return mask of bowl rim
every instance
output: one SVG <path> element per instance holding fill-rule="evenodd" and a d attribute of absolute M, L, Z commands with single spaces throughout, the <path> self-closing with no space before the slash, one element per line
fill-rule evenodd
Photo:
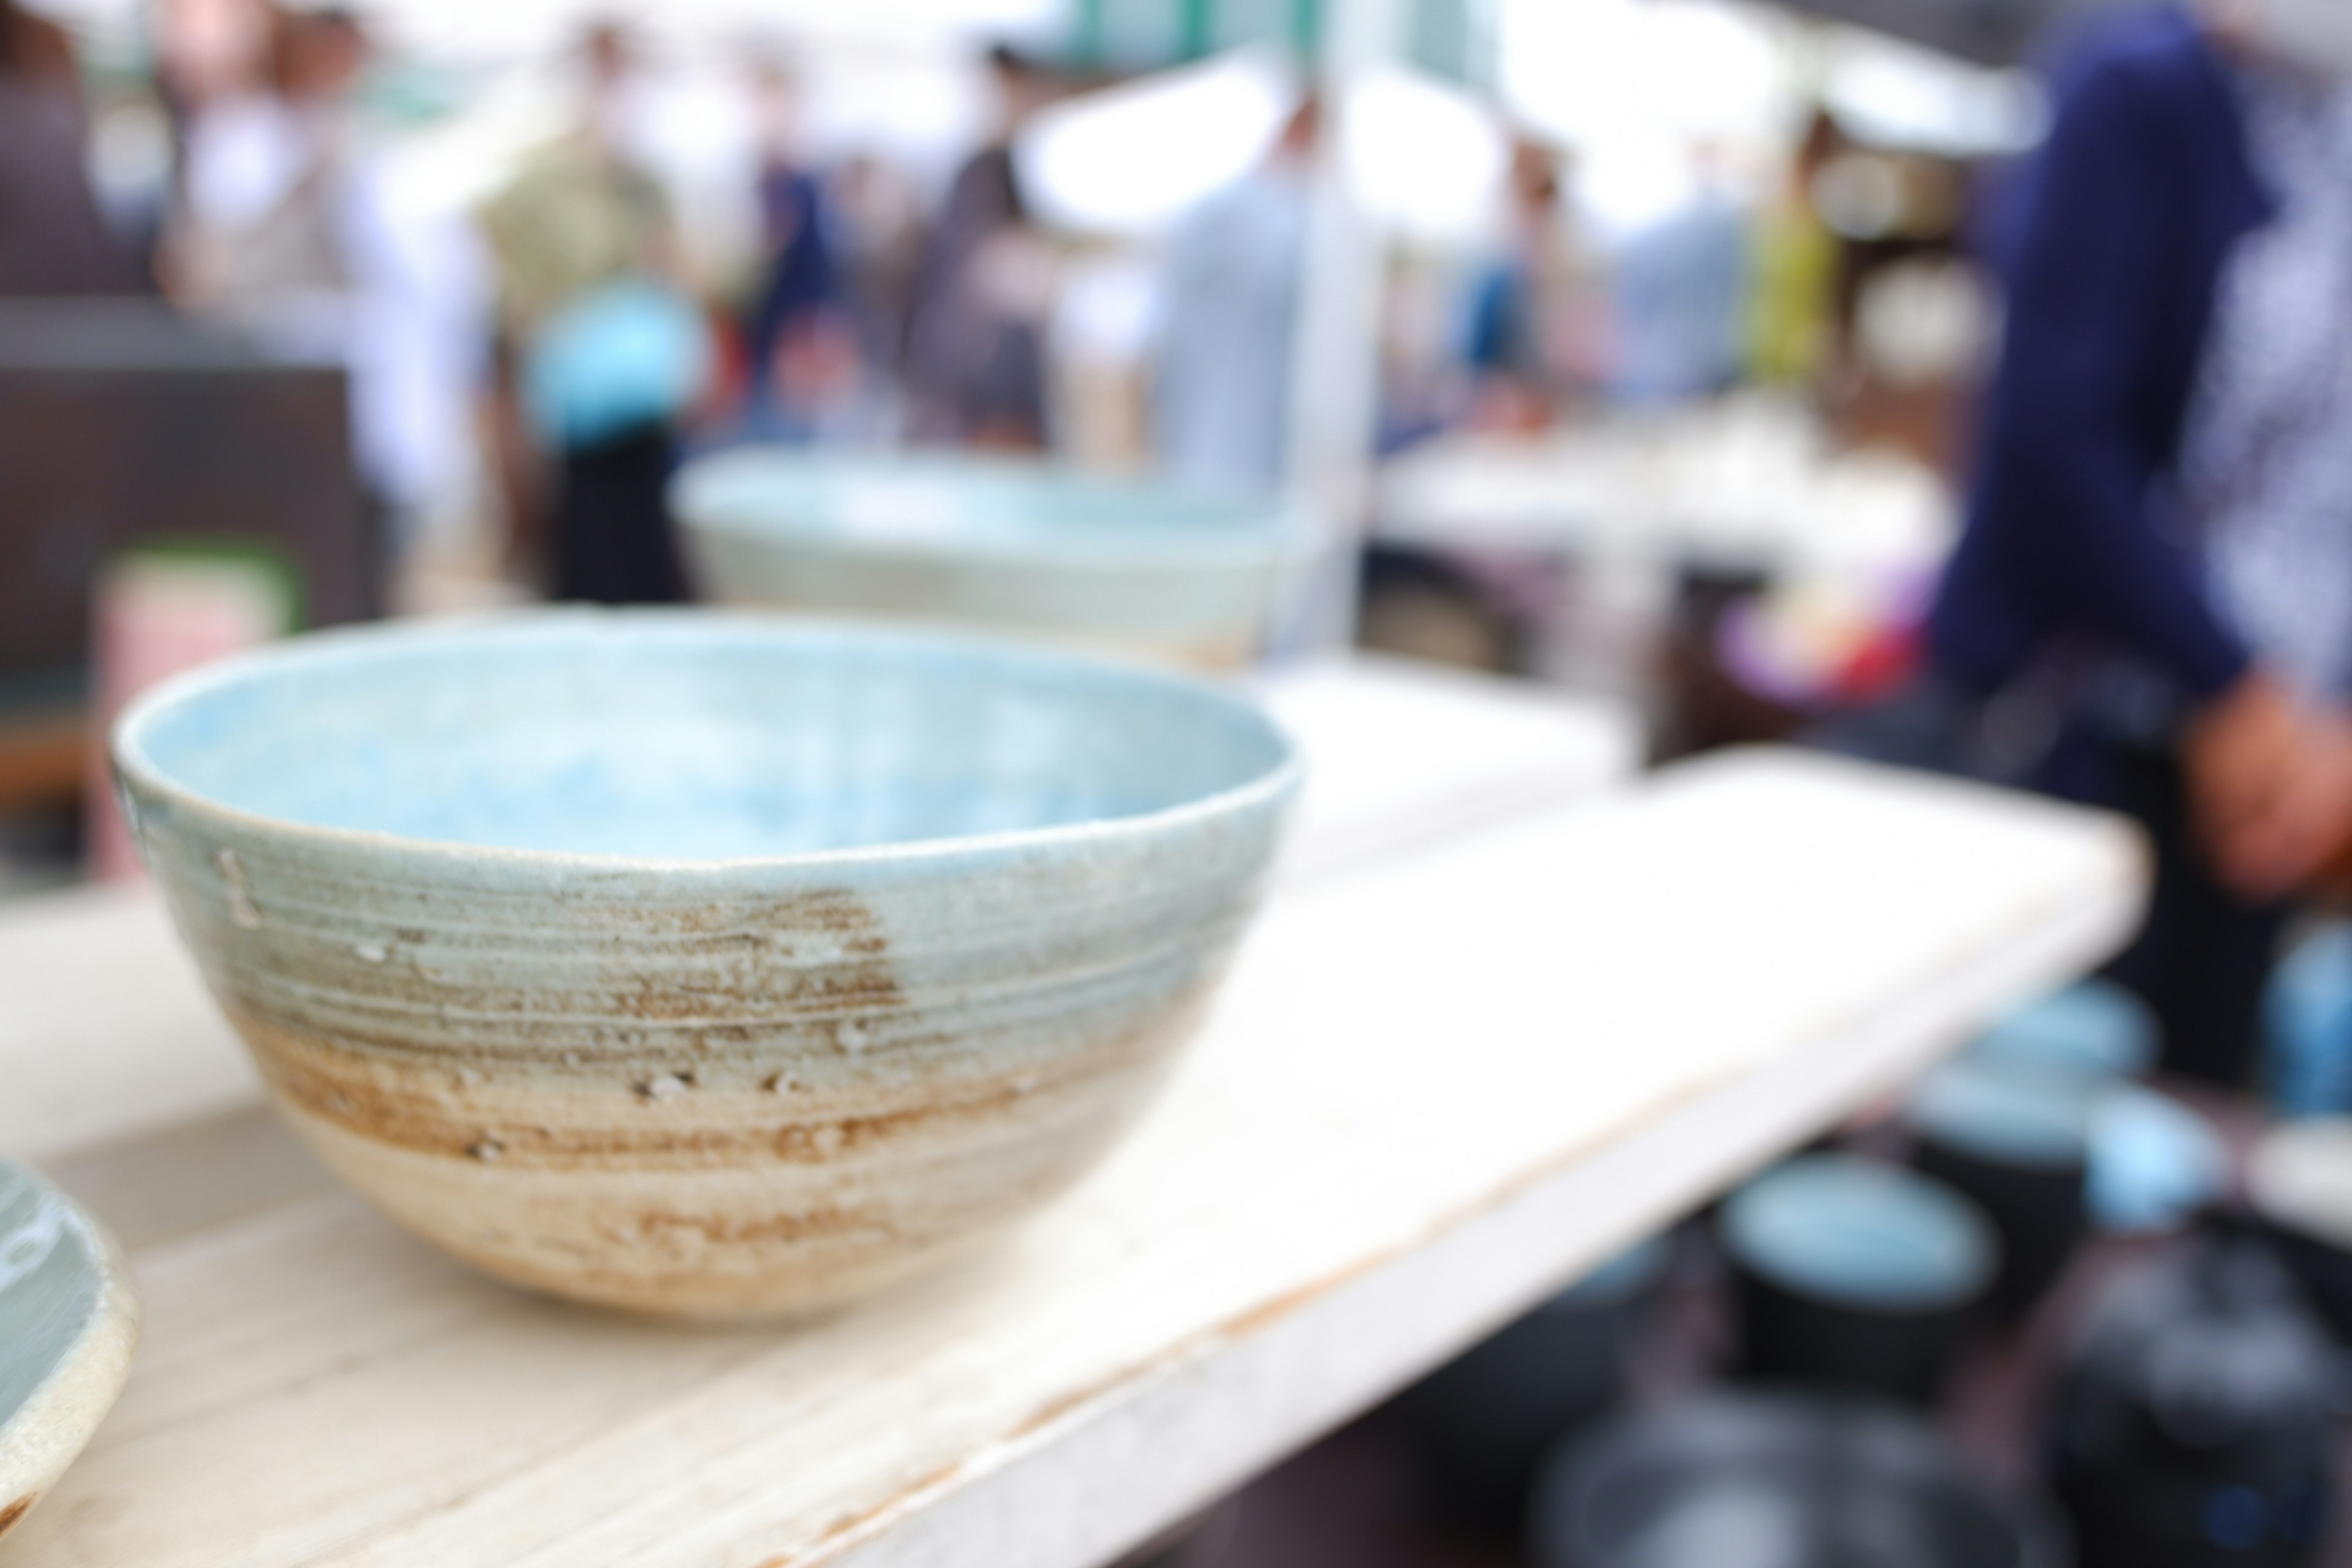
<path fill-rule="evenodd" d="M 820 457 L 782 444 L 750 442 L 701 452 L 682 462 L 666 487 L 673 514 L 683 532 L 721 535 L 850 557 L 940 564 L 967 562 L 1041 566 L 1066 571 L 1138 571 L 1212 564 L 1258 569 L 1287 563 L 1311 552 L 1317 533 L 1312 511 L 1295 501 L 1153 484 L 1129 476 L 1102 475 L 1036 459 L 942 452 L 911 460 L 848 451 Z M 760 464 L 803 468 L 810 472 L 855 470 L 871 462 L 877 473 L 983 475 L 1051 486 L 1069 479 L 1163 493 L 1209 508 L 1264 512 L 1263 525 L 1197 531 L 1164 525 L 1095 534 L 1019 531 L 945 540 L 814 528 L 784 519 L 761 520 L 710 504 L 699 493 L 713 474 Z"/>
<path fill-rule="evenodd" d="M 1910 1168 L 1853 1153 L 1822 1152 L 1795 1155 L 1760 1172 L 1726 1195 L 1717 1212 L 1714 1234 L 1735 1265 L 1780 1288 L 1859 1313 L 1912 1318 L 1964 1309 L 1989 1289 L 2005 1263 L 2000 1234 L 1979 1205 L 1947 1184 Z M 1950 1226 L 1958 1247 L 1949 1281 L 1841 1291 L 1823 1285 L 1804 1261 L 1793 1263 L 1775 1248 L 1771 1235 L 1759 1235 L 1759 1227 L 1771 1227 L 1771 1212 L 1791 1197 L 1801 1204 L 1807 1193 L 1840 1184 L 1864 1194 L 1865 1204 L 1882 1197 L 1911 1209 L 1913 1218 L 1933 1212 Z"/>
<path fill-rule="evenodd" d="M 142 1300 L 125 1254 L 113 1234 L 37 1166 L 23 1159 L 0 1155 L 0 1180 L 12 1174 L 58 1212 L 63 1225 L 72 1229 L 85 1247 L 96 1285 L 89 1308 L 64 1349 L 41 1372 L 19 1405 L 0 1416 L 0 1507 L 19 1500 L 37 1504 L 69 1469 L 121 1394 L 135 1359 L 144 1319 Z"/>
<path fill-rule="evenodd" d="M 106 754 L 126 819 L 139 837 L 131 786 L 171 804 L 175 810 L 281 840 L 527 869 L 713 873 L 945 863 L 1065 846 L 1146 837 L 1261 806 L 1278 807 L 1297 794 L 1306 769 L 1295 738 L 1259 701 L 1213 682 L 1132 659 L 1068 652 L 1013 637 L 908 627 L 826 616 L 690 607 L 565 605 L 361 623 L 303 633 L 205 664 L 159 682 L 128 702 L 110 728 Z M 167 712 L 215 690 L 322 658 L 363 658 L 371 645 L 428 642 L 449 637 L 519 636 L 624 624 L 633 629 L 683 635 L 698 631 L 761 634 L 787 642 L 849 643 L 979 655 L 1041 667 L 1074 667 L 1188 694 L 1257 721 L 1277 750 L 1273 764 L 1238 784 L 1148 812 L 1043 826 L 779 854 L 725 857 L 673 857 L 487 845 L 295 821 L 234 805 L 177 781 L 144 751 L 143 734 Z"/>

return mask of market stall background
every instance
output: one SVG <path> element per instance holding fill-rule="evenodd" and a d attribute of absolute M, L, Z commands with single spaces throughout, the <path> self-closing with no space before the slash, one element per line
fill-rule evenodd
<path fill-rule="evenodd" d="M 693 1342 L 618 1358 L 572 1394 L 629 1405 L 631 1453 L 663 1448 L 636 1378 L 681 1374 L 723 1426 L 793 1393 L 824 1347 L 911 1365 L 941 1321 L 1000 1336 L 1031 1374 L 996 1384 L 923 1363 L 971 1420 L 784 1490 L 650 1489 L 644 1509 L 728 1537 L 912 1563 L 943 1530 L 1041 1533 L 1072 1564 L 1184 1512 L 1152 1558 L 1186 1568 L 1610 1568 L 1591 1477 L 1660 1463 L 1663 1530 L 1707 1431 L 1759 1432 L 1769 1512 L 1793 1530 L 1829 1528 L 1770 1456 L 1840 1448 L 1826 1389 L 1902 1405 L 1881 1447 L 1924 1457 L 1880 1496 L 1963 1506 L 2049 1568 L 2071 1517 L 2082 1564 L 2352 1562 L 2325 1504 L 2343 1448 L 2326 1388 L 2347 1243 L 2329 1115 L 2352 1109 L 2352 938 L 2319 912 L 2272 988 L 2262 1094 L 2225 1097 L 2155 1077 L 2136 1005 L 2087 973 L 2127 925 L 2144 868 L 2109 822 L 1949 785 L 1723 749 L 1805 739 L 1826 719 L 1903 688 L 1958 515 L 1975 403 L 2003 311 L 1985 256 L 2011 167 L 2048 129 L 2039 58 L 2095 5 L 1987 0 L 689 0 L 626 17 L 575 1 L 21 0 L 0 16 L 68 56 L 80 168 L 128 283 L 0 301 L 0 1066 L 31 1087 L 0 1151 L 49 1160 L 153 1274 L 163 1382 L 132 1383 L 123 1433 L 0 1557 L 157 1547 L 175 1524 L 134 1500 L 183 1497 L 236 1524 L 248 1500 L 173 1454 L 171 1426 L 235 1435 L 241 1402 L 185 1380 L 212 1352 L 273 1389 L 248 1432 L 299 1449 L 312 1375 L 397 1401 L 415 1321 L 593 1357 L 633 1331 L 563 1317 L 402 1251 L 257 1113 L 248 1070 L 176 965 L 106 780 L 105 724 L 157 679 L 299 629 L 593 596 L 892 613 L 1104 644 L 1247 674 L 1321 761 L 1263 943 L 1189 1099 L 1033 1247 L 1051 1268 L 965 1300 L 952 1283 L 782 1350 Z M 325 1465 L 300 1506 L 352 1559 L 436 1561 L 517 1531 L 551 1552 L 621 1552 L 640 1521 L 600 1513 L 575 1541 L 405 1405 L 379 1453 L 416 1488 L 371 1512 Z M 1263 1134 L 1232 1172 L 1333 1217 L 1315 1273 L 1277 1214 L 1234 1264 L 1141 1310 L 1176 1171 L 1236 1129 Z M 2153 1460 L 2095 1417 L 2163 1422 L 2172 1391 L 2144 1352 L 2149 1321 L 2202 1348 L 2236 1427 Z M 1349 1185 L 1411 1127 L 1410 1064 L 1445 1029 L 1455 983 L 1487 998 L 1447 1141 Z M 218 1310 L 347 1266 L 390 1302 L 286 1346 L 246 1344 Z M 1210 519 L 1241 542 L 1121 567 L 1045 514 Z M 565 1478 L 603 1436 L 525 1370 L 496 1420 Z M 1328 992 L 1383 1069 L 1338 1099 L 1309 1091 L 1350 1048 L 1279 1049 Z M 2169 1464 L 2200 1505 L 2144 1538 L 2115 1499 Z M 1721 1216 L 1687 1213 L 1800 1141 L 1849 1155 L 1743 1194 Z M 1103 1335 L 1043 1353 L 1021 1315 L 1097 1303 Z M 1176 1215 L 1188 1258 L 1215 1260 L 1238 1185 Z M 617 378 L 562 330 L 587 303 L 628 347 Z M 1281 1117 L 1323 1118 L 1328 1171 L 1282 1158 Z M 1261 1048 L 1289 1073 L 1287 1110 L 1253 1109 L 1244 1067 Z M 0 51 L 0 90 L 58 91 L 31 47 Z M 580 287 L 565 258 L 607 244 L 628 289 Z M 1184 1434 L 1164 1475 L 1101 1458 L 1144 1449 L 1156 1422 Z M 1808 1390 L 1792 1408 L 1709 1402 L 1758 1381 Z M 1563 1058 L 1598 1030 L 1632 1054 L 1604 1073 Z M 575 558 L 594 528 L 635 530 L 619 564 Z M 779 476 L 709 502 L 745 449 Z M 815 1416 L 757 1453 L 837 1439 Z M 856 1394 L 879 1431 L 896 1416 L 883 1379 Z M 1642 1212 L 1605 1213 L 1621 1173 Z"/>

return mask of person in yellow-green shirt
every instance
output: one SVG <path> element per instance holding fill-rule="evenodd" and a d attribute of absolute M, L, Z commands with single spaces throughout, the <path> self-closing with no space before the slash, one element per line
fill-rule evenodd
<path fill-rule="evenodd" d="M 479 215 L 498 269 L 499 425 L 509 504 L 520 535 L 542 534 L 551 596 L 614 604 L 676 602 L 689 595 L 665 497 L 681 420 L 699 395 L 709 370 L 710 346 L 699 310 L 670 280 L 677 269 L 668 205 L 656 177 L 633 157 L 627 131 L 636 65 L 625 34 L 605 25 L 586 38 L 587 100 L 582 123 L 535 153 Z M 540 452 L 552 458 L 552 493 L 542 506 L 532 482 Z"/>
<path fill-rule="evenodd" d="M 1754 243 L 1754 274 L 1748 324 L 1749 371 L 1753 379 L 1766 384 L 1810 386 L 1820 379 L 1834 345 L 1835 299 L 1840 262 L 1838 240 L 1813 208 L 1811 188 L 1816 174 L 1837 152 L 1843 141 L 1832 119 L 1818 109 L 1793 158 L 1787 184 L 1779 197 L 1760 214 Z"/>

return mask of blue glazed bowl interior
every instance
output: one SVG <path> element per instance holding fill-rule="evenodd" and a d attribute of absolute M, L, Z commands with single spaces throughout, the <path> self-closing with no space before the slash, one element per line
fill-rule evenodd
<path fill-rule="evenodd" d="M 1998 1246 L 1989 1222 L 1965 1199 L 1943 1185 L 1911 1173 L 1845 1156 L 1820 1155 L 1795 1159 L 1752 1181 L 1726 1202 L 1720 1227 L 1727 1247 L 1741 1263 L 1790 1289 L 1872 1310 L 1910 1311 L 1964 1303 L 1983 1288 L 1998 1265 Z"/>
<path fill-rule="evenodd" d="M 2022 1005 L 1994 1024 L 1971 1046 L 1970 1056 L 1999 1062 L 2117 1075 L 2138 1075 L 2153 1066 L 2158 1054 L 2158 1026 L 2145 1003 L 2116 983 L 2095 979 L 2081 982 Z"/>
<path fill-rule="evenodd" d="M 1931 1072 L 1916 1090 L 1907 1115 L 1914 1127 L 1937 1141 L 1996 1163 L 2033 1168 L 2060 1168 L 2084 1160 L 2094 1113 L 2111 1079 L 2076 1069 L 1964 1058 Z"/>
<path fill-rule="evenodd" d="M 681 614 L 583 612 L 478 625 L 332 634 L 204 672 L 160 691 L 127 716 L 117 742 L 122 764 L 218 805 L 283 822 L 469 846 L 675 860 L 762 858 L 1063 827 L 1166 812 L 1237 790 L 1275 787 L 1294 763 L 1283 734 L 1249 703 L 1181 678 L 984 643 Z"/>

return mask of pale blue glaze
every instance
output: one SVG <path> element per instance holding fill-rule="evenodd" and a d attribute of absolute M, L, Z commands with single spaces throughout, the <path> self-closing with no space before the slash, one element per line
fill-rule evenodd
<path fill-rule="evenodd" d="M 2151 1089 L 2126 1084 L 2104 1096 L 2092 1117 L 2084 1200 L 2093 1221 L 2104 1230 L 2126 1234 L 2169 1231 L 2187 1224 L 2197 1212 L 2229 1189 L 2233 1162 L 2229 1146 L 2199 1113 Z"/>
<path fill-rule="evenodd" d="M 2080 1163 L 2084 1158 L 2094 1110 L 2116 1080 L 2103 1074 L 2077 1068 L 2002 1059 L 1969 1057 L 1941 1066 L 1927 1077 L 1915 1092 L 1906 1115 L 1913 1127 L 1946 1145 L 1994 1163 L 2027 1168 L 2054 1169 Z"/>
<path fill-rule="evenodd" d="M 2154 1066 L 2158 1046 L 2157 1023 L 2145 1004 L 2128 990 L 2111 981 L 2092 978 L 2041 997 L 2012 1011 L 1986 1029 L 1970 1047 L 1971 1057 L 2008 1063 L 2121 1075 L 2140 1075 Z"/>
<path fill-rule="evenodd" d="M 80 1452 L 124 1383 L 138 1334 L 139 1312 L 120 1253 L 77 1205 L 27 1168 L 0 1159 L 0 1535 L 7 1534 Z"/>
<path fill-rule="evenodd" d="M 1052 558 L 1076 554 L 1146 560 L 1264 555 L 1296 524 L 1276 506 L 1025 460 L 945 454 L 823 455 L 798 447 L 744 447 L 722 450 L 685 466 L 675 489 L 680 509 L 698 522 L 772 536 L 799 535 L 856 542 L 879 550 L 940 550 Z"/>
<path fill-rule="evenodd" d="M 0 1433 L 4 1433 L 33 1394 L 63 1367 L 99 1309 L 105 1286 L 103 1250 L 72 1205 L 24 1168 L 0 1161 Z"/>
<path fill-rule="evenodd" d="M 1070 828 L 1147 817 L 1266 784 L 1294 768 L 1286 740 L 1249 705 L 1182 679 L 981 643 L 694 616 L 575 612 L 413 636 L 376 635 L 306 641 L 292 658 L 263 658 L 178 688 L 165 703 L 142 708 L 123 731 L 125 763 L 213 805 L 288 824 L 518 850 L 691 861 L 767 858 Z"/>
<path fill-rule="evenodd" d="M 1311 530 L 1280 503 L 1203 495 L 1033 461 L 942 455 L 870 458 L 752 446 L 722 451 L 688 464 L 673 486 L 672 502 L 703 591 L 722 602 L 969 624 L 1135 651 L 1196 666 L 1230 668 L 1245 660 L 1265 637 L 1282 574 L 1306 550 Z"/>
<path fill-rule="evenodd" d="M 1748 1184 L 1724 1204 L 1721 1228 L 1726 1246 L 1747 1267 L 1790 1289 L 1865 1309 L 1904 1311 L 1952 1307 L 1972 1300 L 1990 1280 L 1998 1262 L 1998 1242 L 1979 1210 L 1943 1184 L 1896 1168 L 1843 1155 L 1816 1155 L 1792 1160 Z"/>

